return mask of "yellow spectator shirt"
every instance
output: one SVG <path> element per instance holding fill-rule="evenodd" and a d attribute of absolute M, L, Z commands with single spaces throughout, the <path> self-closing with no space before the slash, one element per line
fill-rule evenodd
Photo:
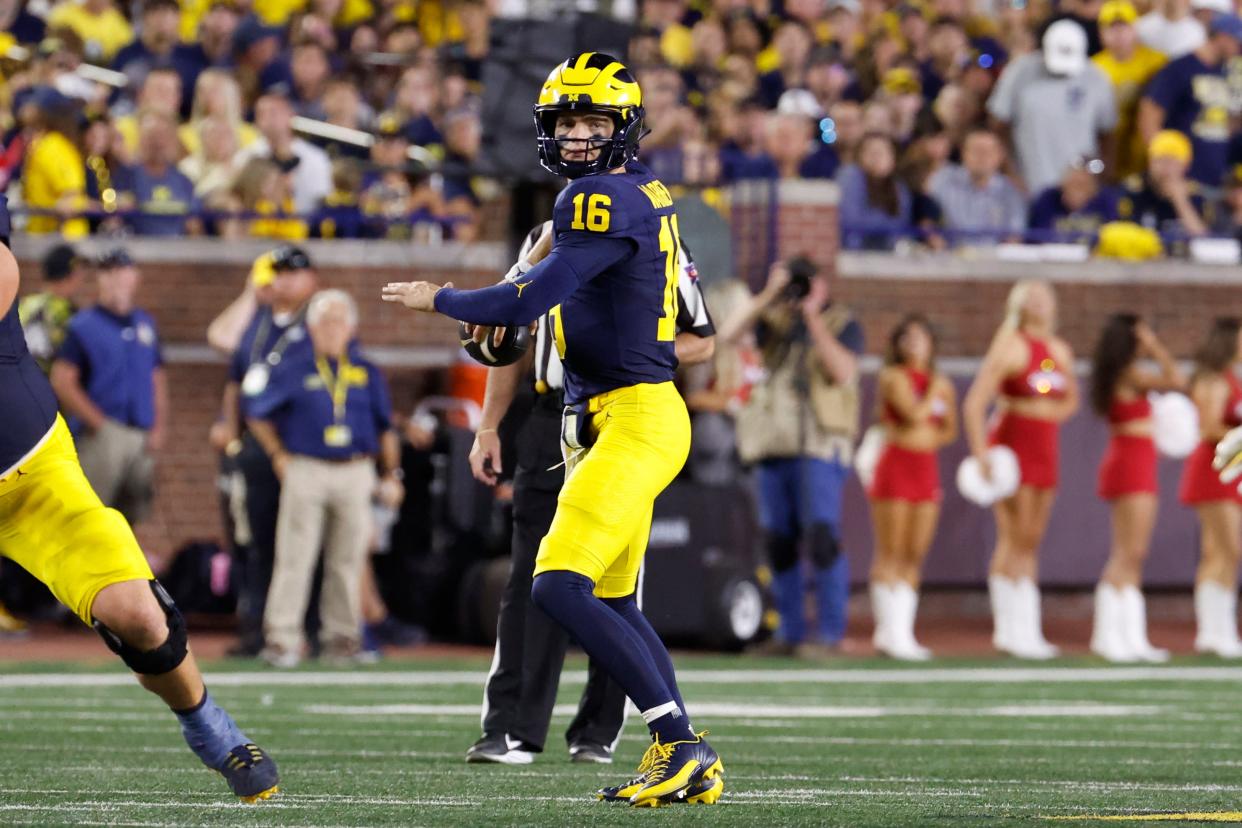
<path fill-rule="evenodd" d="M 59 132 L 44 132 L 33 140 L 24 160 L 22 179 L 23 200 L 32 209 L 54 209 L 64 196 L 74 194 L 79 195 L 80 207 L 85 208 L 86 173 L 82 155 L 74 144 Z M 26 231 L 32 234 L 60 232 L 67 238 L 82 237 L 88 234 L 90 228 L 86 219 L 72 219 L 62 222 L 57 216 L 31 216 Z"/>
<path fill-rule="evenodd" d="M 103 14 L 93 15 L 74 0 L 64 0 L 53 9 L 47 19 L 48 29 L 66 27 L 73 30 L 86 43 L 86 56 L 88 61 L 110 63 L 116 52 L 134 39 L 134 33 L 128 21 L 116 8 L 110 7 Z"/>
<path fill-rule="evenodd" d="M 1097 67 L 1107 75 L 1113 87 L 1119 118 L 1115 134 L 1128 137 L 1118 142 L 1117 151 L 1116 176 L 1121 178 L 1142 172 L 1145 168 L 1145 146 L 1136 124 L 1137 110 L 1142 91 L 1150 79 L 1167 61 L 1166 55 L 1146 46 L 1139 45 L 1128 60 L 1120 61 L 1106 49 L 1092 58 Z"/>

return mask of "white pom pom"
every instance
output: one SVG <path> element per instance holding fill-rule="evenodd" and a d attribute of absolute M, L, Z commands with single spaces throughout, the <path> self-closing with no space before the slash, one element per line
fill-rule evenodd
<path fill-rule="evenodd" d="M 1020 482 L 1020 470 L 1017 458 L 1013 451 L 1005 446 L 994 446 L 988 450 L 988 458 L 991 472 L 991 479 L 985 479 L 975 458 L 971 457 L 964 459 L 958 469 L 956 480 L 959 491 L 966 499 L 982 507 L 987 507 L 998 501 L 1012 496 L 1018 489 Z"/>
<path fill-rule="evenodd" d="M 1193 402 L 1183 394 L 1175 392 L 1161 394 L 1153 393 L 1148 396 L 1152 406 L 1153 436 L 1157 449 L 1163 455 L 1174 458 L 1185 458 L 1193 452 L 1200 442 L 1198 412 Z"/>
<path fill-rule="evenodd" d="M 865 433 L 855 453 L 854 460 L 854 468 L 865 489 L 870 489 L 874 478 L 875 471 L 886 444 L 883 426 L 877 424 L 871 426 Z"/>

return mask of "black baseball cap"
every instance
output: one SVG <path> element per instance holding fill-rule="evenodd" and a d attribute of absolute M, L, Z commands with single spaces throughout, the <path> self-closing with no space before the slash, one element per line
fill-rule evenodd
<path fill-rule="evenodd" d="M 134 265 L 135 261 L 126 249 L 121 247 L 116 247 L 102 253 L 95 258 L 95 267 L 100 270 L 111 270 Z"/>
<path fill-rule="evenodd" d="M 50 249 L 44 257 L 42 263 L 43 273 L 45 281 L 53 282 L 62 280 L 70 275 L 76 265 L 80 260 L 74 248 L 67 244 L 58 244 Z"/>
<path fill-rule="evenodd" d="M 313 266 L 309 257 L 303 249 L 294 245 L 283 245 L 272 252 L 272 270 L 277 273 L 294 270 L 311 269 Z"/>

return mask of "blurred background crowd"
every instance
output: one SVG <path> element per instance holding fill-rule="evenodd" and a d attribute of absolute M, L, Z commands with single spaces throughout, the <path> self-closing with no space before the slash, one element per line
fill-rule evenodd
<path fill-rule="evenodd" d="M 901 0 L 644 0 L 604 10 L 632 25 L 627 57 L 644 90 L 649 128 L 643 158 L 664 181 L 706 191 L 744 179 L 835 179 L 841 187 L 843 248 L 884 250 L 916 243 L 934 248 L 1008 242 L 1087 242 L 1101 253 L 1139 258 L 1177 252 L 1190 238 L 1234 236 L 1242 220 L 1242 146 L 1234 125 L 1242 106 L 1241 22 L 1229 0 L 1060 0 Z M 427 241 L 503 237 L 507 228 L 485 228 L 483 204 L 503 191 L 479 161 L 497 124 L 482 124 L 482 76 L 497 18 L 529 14 L 526 4 L 451 0 L 90 0 L 19 0 L 0 11 L 1 129 L 0 178 L 32 233 L 253 236 L 279 239 L 381 237 Z"/>

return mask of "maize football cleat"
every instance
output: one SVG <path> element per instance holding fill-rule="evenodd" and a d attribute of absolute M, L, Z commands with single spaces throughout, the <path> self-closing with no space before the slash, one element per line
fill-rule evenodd
<path fill-rule="evenodd" d="M 654 737 L 651 744 L 640 761 L 634 777 L 620 785 L 603 788 L 596 792 L 597 800 L 613 802 L 629 802 L 632 796 L 638 792 L 646 783 L 648 775 L 659 752 L 659 744 L 658 737 Z"/>
<path fill-rule="evenodd" d="M 724 790 L 724 777 L 722 772 L 710 777 L 705 776 L 686 789 L 684 798 L 673 797 L 670 801 L 690 804 L 716 804 Z"/>
<path fill-rule="evenodd" d="M 723 765 L 718 755 L 705 740 L 705 732 L 697 735 L 695 739 L 665 744 L 653 743 L 652 750 L 654 754 L 644 784 L 630 799 L 631 805 L 653 807 L 689 799 L 691 787 L 705 780 L 713 780 L 723 773 Z M 719 790 L 714 788 L 696 792 L 696 800 L 704 804 L 712 804 L 706 800 L 714 794 L 715 798 L 719 798 Z"/>
<path fill-rule="evenodd" d="M 279 778 L 276 762 L 254 743 L 246 743 L 232 749 L 221 766 L 216 769 L 226 780 L 234 794 L 244 802 L 253 803 L 270 798 L 279 791 Z"/>

